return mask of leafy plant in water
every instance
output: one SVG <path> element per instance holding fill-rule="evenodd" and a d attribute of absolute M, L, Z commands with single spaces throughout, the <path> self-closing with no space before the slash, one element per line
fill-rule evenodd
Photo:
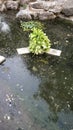
<path fill-rule="evenodd" d="M 26 22 L 21 22 L 21 26 L 23 29 L 23 31 L 30 31 L 34 29 L 32 28 L 37 28 L 42 29 L 43 28 L 43 24 L 41 22 L 35 21 L 30 21 Z"/>
<path fill-rule="evenodd" d="M 33 31 L 29 36 L 29 46 L 30 52 L 31 52 L 38 55 L 39 54 L 41 54 L 48 51 L 50 49 L 51 43 L 47 36 L 46 35 L 42 30 L 35 28 L 34 27 Z"/>

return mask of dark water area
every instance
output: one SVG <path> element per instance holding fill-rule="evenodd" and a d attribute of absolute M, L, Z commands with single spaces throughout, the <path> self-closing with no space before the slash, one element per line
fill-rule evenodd
<path fill-rule="evenodd" d="M 70 23 L 66 21 L 63 21 L 59 19 L 52 21 L 48 21 L 44 22 L 44 27 L 45 27 L 44 31 L 52 42 L 52 48 L 54 48 L 62 50 L 62 53 L 60 57 L 53 56 L 45 54 L 37 56 L 31 54 L 25 55 L 18 55 L 16 49 L 17 48 L 21 47 L 25 47 L 29 45 L 29 33 L 25 32 L 23 32 L 21 27 L 19 21 L 15 20 L 14 15 L 15 14 L 10 12 L 7 14 L 1 14 L 1 17 L 2 15 L 4 21 L 9 25 L 10 31 L 6 33 L 2 32 L 0 32 L 0 55 L 2 55 L 6 57 L 6 62 L 5 62 L 1 65 L 0 66 L 0 130 L 54 130 L 73 130 L 73 24 Z"/>

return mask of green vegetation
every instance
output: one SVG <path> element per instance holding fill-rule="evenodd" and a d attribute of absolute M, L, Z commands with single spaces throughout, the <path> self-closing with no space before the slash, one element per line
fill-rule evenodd
<path fill-rule="evenodd" d="M 41 54 L 48 51 L 50 49 L 51 43 L 47 36 L 46 35 L 42 30 L 35 28 L 34 27 L 33 31 L 29 36 L 30 40 L 29 38 L 29 46 L 30 52 L 31 52 L 37 55 L 40 54 Z"/>
<path fill-rule="evenodd" d="M 21 22 L 21 26 L 23 29 L 23 31 L 32 31 L 29 36 L 29 46 L 30 52 L 31 52 L 37 55 L 40 54 L 41 54 L 48 51 L 50 49 L 51 43 L 47 36 L 46 35 L 42 30 L 43 28 L 43 24 L 40 23 L 42 22 L 33 21 L 30 21 L 26 22 Z"/>
<path fill-rule="evenodd" d="M 24 32 L 25 31 L 30 31 L 34 28 L 44 29 L 43 28 L 43 24 L 40 23 L 42 22 L 34 21 L 29 21 L 27 22 L 21 22 L 21 26 Z"/>

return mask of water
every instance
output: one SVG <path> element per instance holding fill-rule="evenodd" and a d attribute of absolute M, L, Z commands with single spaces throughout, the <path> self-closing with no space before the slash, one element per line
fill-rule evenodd
<path fill-rule="evenodd" d="M 32 54 L 19 56 L 16 51 L 16 48 L 28 46 L 29 42 L 28 44 L 29 39 L 28 37 L 29 33 L 23 32 L 18 21 L 15 21 L 13 14 L 15 14 L 10 12 L 6 15 L 7 14 L 2 14 L 5 19 L 5 21 L 8 25 L 10 28 L 10 33 L 8 34 L 4 33 L 0 33 L 0 54 L 6 57 L 6 62 L 3 63 L 5 64 L 0 65 L 0 104 L 0 129 L 3 130 L 13 130 L 11 129 L 18 130 L 72 130 L 73 128 L 73 57 L 73 25 L 67 22 L 60 20 L 48 21 L 44 23 L 45 28 L 44 30 L 50 39 L 52 43 L 52 48 L 54 48 L 62 50 L 62 53 L 60 57 L 52 56 L 45 54 L 38 56 L 33 56 Z"/>

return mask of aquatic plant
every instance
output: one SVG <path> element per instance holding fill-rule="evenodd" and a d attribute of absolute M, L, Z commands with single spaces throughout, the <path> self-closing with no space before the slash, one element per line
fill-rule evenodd
<path fill-rule="evenodd" d="M 21 26 L 24 32 L 25 31 L 30 31 L 34 28 L 44 29 L 43 28 L 43 24 L 41 22 L 37 21 L 30 21 L 26 22 L 21 22 Z"/>
<path fill-rule="evenodd" d="M 34 28 L 32 33 L 30 33 L 29 38 L 29 46 L 30 52 L 31 52 L 37 55 L 40 54 L 41 54 L 48 51 L 50 49 L 51 43 L 50 41 L 44 32 L 40 29 Z"/>

